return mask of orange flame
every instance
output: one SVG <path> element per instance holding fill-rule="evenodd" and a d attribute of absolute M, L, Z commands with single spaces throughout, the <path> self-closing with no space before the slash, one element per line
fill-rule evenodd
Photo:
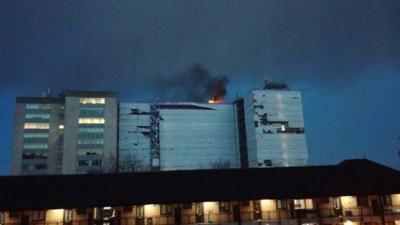
<path fill-rule="evenodd" d="M 224 102 L 223 99 L 211 99 L 207 101 L 209 102 L 207 103 L 212 104 L 220 104 Z"/>

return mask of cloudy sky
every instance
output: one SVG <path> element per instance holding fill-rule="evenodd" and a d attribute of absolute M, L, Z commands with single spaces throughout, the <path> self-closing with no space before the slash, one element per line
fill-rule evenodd
<path fill-rule="evenodd" d="M 264 76 L 271 76 L 273 81 L 286 81 L 292 89 L 302 91 L 308 144 L 311 164 L 336 163 L 346 158 L 365 157 L 400 169 L 400 99 L 400 0 L 346 0 L 324 1 L 316 0 L 216 1 L 133 1 L 129 0 L 111 1 L 58 1 L 46 0 L 24 1 L 0 1 L 0 133 L 0 174 L 9 174 L 12 145 L 12 127 L 16 96 L 37 96 L 49 87 L 56 94 L 62 89 L 115 90 L 119 92 L 121 101 L 143 101 L 158 98 L 165 100 L 184 100 L 186 95 L 178 94 L 174 78 L 195 64 L 200 64 L 213 75 L 224 75 L 228 77 L 228 100 L 244 95 L 253 88 L 261 88 Z M 169 81 L 159 86 L 159 80 Z"/>

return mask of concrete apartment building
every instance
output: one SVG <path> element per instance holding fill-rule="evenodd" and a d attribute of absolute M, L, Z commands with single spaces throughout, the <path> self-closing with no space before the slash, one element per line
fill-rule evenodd
<path fill-rule="evenodd" d="M 65 91 L 59 97 L 25 98 L 17 98 L 14 129 L 14 139 L 12 169 L 12 175 L 58 174 L 98 172 L 106 171 L 110 164 L 107 160 L 117 155 L 117 115 L 118 106 L 115 92 L 95 92 Z"/>
<path fill-rule="evenodd" d="M 287 166 L 301 166 L 308 165 L 308 154 L 305 134 L 301 96 L 300 92 L 288 90 L 287 85 L 267 83 L 263 89 L 252 91 L 243 98 L 230 103 L 217 104 L 213 103 L 174 102 L 118 103 L 117 94 L 113 92 L 65 91 L 57 98 L 18 98 L 15 120 L 13 174 L 63 174 L 109 172 L 118 170 L 122 172 L 134 171 L 183 170 L 221 168 L 245 168 Z"/>

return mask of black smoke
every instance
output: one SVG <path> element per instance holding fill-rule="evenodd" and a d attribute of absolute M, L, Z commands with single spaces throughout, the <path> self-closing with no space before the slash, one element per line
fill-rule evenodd
<path fill-rule="evenodd" d="M 211 99 L 215 101 L 223 101 L 227 93 L 227 84 L 229 83 L 229 79 L 224 75 L 214 75 L 210 73 L 210 71 L 200 64 L 195 64 L 183 71 L 160 79 L 157 83 L 158 83 L 158 92 L 161 96 L 159 97 L 165 100 L 178 100 L 200 102 L 206 102 Z"/>

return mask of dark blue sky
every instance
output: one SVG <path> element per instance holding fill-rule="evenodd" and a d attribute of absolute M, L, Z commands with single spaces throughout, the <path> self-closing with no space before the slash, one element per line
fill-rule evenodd
<path fill-rule="evenodd" d="M 27 96 L 38 95 L 49 87 L 55 92 L 63 89 L 118 90 L 122 101 L 142 101 L 160 97 L 166 100 L 181 100 L 182 96 L 174 96 L 174 81 L 164 87 L 155 84 L 159 77 L 168 77 L 185 70 L 195 63 L 200 63 L 213 74 L 223 74 L 229 77 L 228 99 L 233 100 L 237 94 L 243 96 L 249 89 L 261 87 L 264 74 L 270 75 L 276 81 L 286 81 L 292 88 L 303 92 L 306 129 L 311 164 L 336 163 L 346 158 L 365 157 L 400 169 L 400 159 L 397 153 L 400 147 L 400 1 L 392 0 L 347 0 L 325 1 L 316 0 L 236 1 L 127 1 L 45 1 L 16 1 L 0 1 L 0 127 L 0 174 L 8 174 L 11 162 L 13 116 L 16 96 Z"/>

